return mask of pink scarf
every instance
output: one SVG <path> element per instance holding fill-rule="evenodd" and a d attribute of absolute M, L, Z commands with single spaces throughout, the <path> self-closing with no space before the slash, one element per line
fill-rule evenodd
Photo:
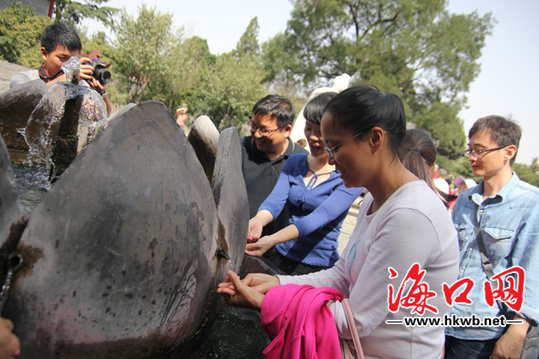
<path fill-rule="evenodd" d="M 339 301 L 345 297 L 337 290 L 329 287 L 315 288 L 309 285 L 301 285 L 290 284 L 276 286 L 267 293 L 262 303 L 261 314 L 262 325 L 272 341 L 264 351 L 266 358 L 271 359 L 310 359 L 321 358 L 326 359 L 341 358 L 341 353 L 337 329 L 332 313 L 327 305 L 327 301 Z"/>

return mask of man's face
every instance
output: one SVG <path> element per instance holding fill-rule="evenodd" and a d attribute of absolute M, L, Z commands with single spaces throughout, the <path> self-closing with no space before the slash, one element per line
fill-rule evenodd
<path fill-rule="evenodd" d="M 486 152 L 478 156 L 470 155 L 468 159 L 471 165 L 474 177 L 483 177 L 487 179 L 492 177 L 498 173 L 507 166 L 510 160 L 515 155 L 511 151 L 514 146 L 507 146 L 507 147 L 497 150 Z M 469 146 L 469 150 L 487 150 L 499 147 L 497 143 L 493 141 L 490 132 L 486 131 L 475 133 L 471 139 L 470 137 Z"/>
<path fill-rule="evenodd" d="M 291 125 L 288 125 L 283 128 L 279 129 L 276 118 L 269 115 L 255 117 L 254 115 L 251 120 L 252 124 L 251 129 L 251 134 L 259 151 L 266 153 L 272 153 L 279 152 L 290 133 L 291 129 Z M 267 134 L 263 134 L 264 131 L 275 131 Z M 254 127 L 256 131 L 252 131 Z"/>
<path fill-rule="evenodd" d="M 71 56 L 79 55 L 79 50 L 70 50 L 66 47 L 61 45 L 57 45 L 57 48 L 49 53 L 43 46 L 41 49 L 41 55 L 44 61 L 43 67 L 48 71 L 49 76 L 53 76 L 57 74 L 61 70 L 61 66 L 66 62 L 70 60 Z"/>

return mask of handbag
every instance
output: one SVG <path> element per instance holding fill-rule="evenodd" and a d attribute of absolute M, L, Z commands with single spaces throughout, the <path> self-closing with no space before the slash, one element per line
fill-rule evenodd
<path fill-rule="evenodd" d="M 529 328 L 522 346 L 521 359 L 537 359 L 539 356 L 539 326 L 530 324 Z M 491 282 L 493 288 L 497 288 L 497 283 L 491 279 L 494 275 L 492 262 L 489 259 L 486 253 L 486 248 L 484 244 L 480 227 L 480 223 L 476 221 L 475 231 L 476 239 L 480 250 L 482 266 L 487 275 L 488 280 Z M 496 302 L 501 311 L 506 313 L 507 311 L 502 302 L 498 298 Z M 476 214 L 475 218 L 477 219 L 477 206 L 476 209 Z"/>
<path fill-rule="evenodd" d="M 346 339 L 340 338 L 340 343 L 342 358 L 345 359 L 365 359 L 362 349 L 358 334 L 356 324 L 355 326 L 352 310 L 348 298 L 344 298 L 341 302 L 343 306 L 345 313 L 348 326 L 352 337 L 352 341 Z"/>

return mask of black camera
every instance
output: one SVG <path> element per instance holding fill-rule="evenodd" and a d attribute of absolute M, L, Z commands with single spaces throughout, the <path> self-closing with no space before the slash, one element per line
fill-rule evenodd
<path fill-rule="evenodd" d="M 106 64 L 100 60 L 98 59 L 93 59 L 91 63 L 89 62 L 84 63 L 87 64 L 92 64 L 90 65 L 94 67 L 93 73 L 93 77 L 99 81 L 102 85 L 104 85 L 110 82 L 111 78 L 111 72 L 106 68 Z"/>

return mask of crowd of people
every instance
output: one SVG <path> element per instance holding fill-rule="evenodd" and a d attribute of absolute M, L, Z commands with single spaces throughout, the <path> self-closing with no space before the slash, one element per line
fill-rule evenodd
<path fill-rule="evenodd" d="M 381 92 L 370 86 L 355 86 L 338 93 L 323 93 L 309 101 L 304 110 L 306 149 L 289 138 L 295 114 L 289 99 L 275 95 L 266 96 L 254 105 L 249 126 L 251 135 L 240 138 L 243 174 L 247 191 L 250 216 L 245 254 L 258 257 L 273 265 L 281 273 L 274 276 L 252 272 L 241 280 L 232 270 L 218 289 L 229 305 L 260 310 L 263 325 L 273 341 L 264 353 L 269 358 L 341 357 L 341 352 L 347 348 L 359 358 L 538 358 L 537 326 L 539 319 L 539 280 L 534 275 L 539 268 L 539 189 L 520 180 L 512 170 L 521 135 L 520 126 L 498 115 L 478 119 L 469 132 L 468 157 L 475 178 L 483 178 L 479 184 L 470 179 L 448 176 L 436 163 L 436 144 L 427 132 L 419 129 L 407 130 L 403 104 L 398 96 Z M 49 26 L 43 34 L 41 52 L 44 62 L 40 69 L 16 75 L 11 84 L 16 86 L 34 79 L 41 79 L 49 85 L 65 79 L 60 65 L 81 51 L 80 41 L 65 24 Z M 502 317 L 513 321 L 506 325 L 434 325 L 406 324 L 407 320 L 424 316 L 442 319 L 447 317 L 488 319 Z M 356 225 L 344 251 L 339 255 L 337 241 L 343 221 L 352 203 L 366 190 L 366 194 L 359 211 Z M 14 357 L 21 351 L 10 320 L 0 319 L 0 359 Z M 81 76 L 108 102 L 106 87 L 92 79 L 93 68 L 81 59 Z M 177 125 L 185 125 L 186 107 L 177 112 Z"/>
<path fill-rule="evenodd" d="M 358 358 L 537 358 L 539 351 L 537 327 L 539 319 L 539 282 L 533 277 L 539 258 L 539 248 L 536 242 L 539 226 L 539 189 L 524 182 L 511 170 L 521 137 L 520 126 L 498 115 L 479 119 L 469 132 L 469 148 L 462 154 L 468 157 L 474 176 L 483 178 L 479 184 L 460 177 L 448 182 L 436 163 L 436 146 L 425 130 L 406 130 L 406 119 L 400 99 L 367 86 L 354 86 L 332 97 L 323 108 L 318 136 L 308 116 L 305 132 L 314 159 L 318 158 L 318 147 L 323 146 L 328 155 L 322 175 L 329 169 L 337 171 L 344 187 L 350 189 L 364 187 L 368 192 L 361 205 L 355 228 L 340 258 L 328 268 L 313 268 L 300 274 L 289 271 L 273 276 L 254 272 L 241 279 L 232 271 L 218 289 L 229 305 L 260 310 L 263 327 L 273 341 L 263 353 L 269 358 L 327 357 L 341 357 L 342 348 L 351 345 Z M 287 139 L 290 129 L 266 117 L 261 121 L 253 110 L 251 136 L 242 142 L 270 162 L 275 159 L 286 160 L 279 177 L 264 183 L 274 189 L 265 202 L 252 208 L 245 254 L 253 254 L 253 248 L 263 247 L 266 252 L 277 242 L 277 264 L 281 265 L 288 251 L 278 246 L 298 237 L 310 214 L 300 219 L 289 214 L 289 221 L 264 236 L 255 235 L 280 212 L 271 206 L 276 201 L 298 207 L 291 186 L 301 184 L 318 172 L 316 167 L 312 169 L 309 155 L 283 156 L 287 148 L 264 155 L 269 136 L 276 132 L 284 144 L 291 145 Z M 458 321 L 435 325 L 405 324 L 408 319 L 424 316 L 439 318 L 474 318 L 481 321 L 481 325 L 458 325 Z M 244 151 L 244 174 L 247 187 L 254 186 L 247 163 L 253 159 Z M 502 317 L 513 322 L 496 326 L 482 321 Z M 345 301 L 350 304 L 352 319 L 347 318 Z M 361 343 L 351 343 L 355 332 Z M 303 244 L 293 249 L 308 251 Z"/>

